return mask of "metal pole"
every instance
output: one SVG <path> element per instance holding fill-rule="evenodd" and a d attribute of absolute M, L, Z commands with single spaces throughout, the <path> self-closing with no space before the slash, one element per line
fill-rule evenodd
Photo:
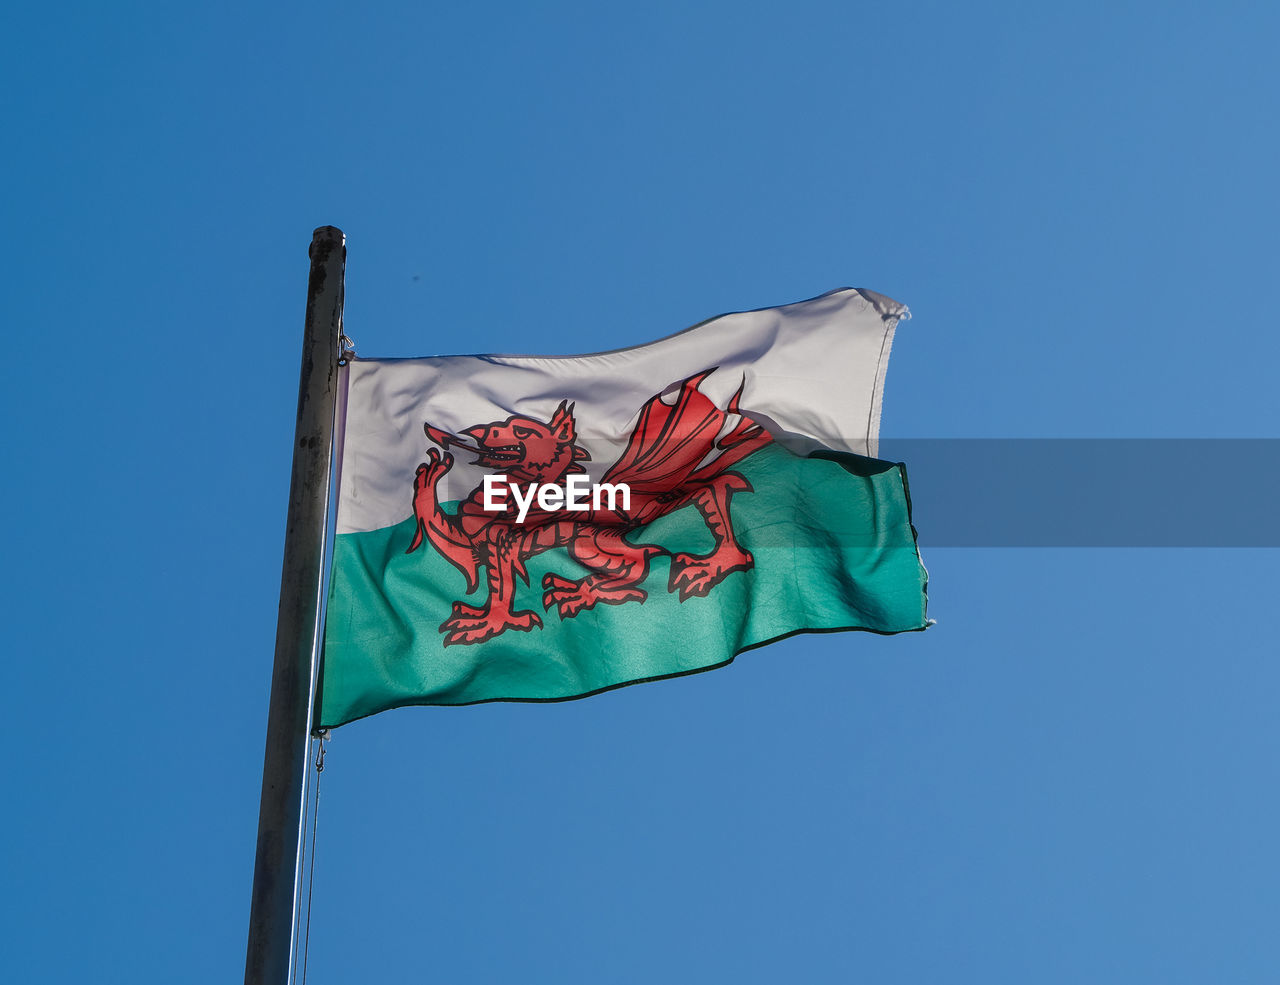
<path fill-rule="evenodd" d="M 314 231 L 310 252 L 311 261 L 275 654 L 270 698 L 245 976 L 245 985 L 287 985 L 291 971 L 303 789 L 306 772 L 313 670 L 323 570 L 331 461 L 332 438 L 344 288 L 345 238 L 340 229 L 326 225 Z"/>

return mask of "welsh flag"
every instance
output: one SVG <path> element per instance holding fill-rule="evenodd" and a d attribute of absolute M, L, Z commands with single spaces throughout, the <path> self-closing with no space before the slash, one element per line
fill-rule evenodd
<path fill-rule="evenodd" d="M 864 630 L 887 635 L 926 627 L 926 575 L 917 552 L 904 466 L 875 458 L 885 369 L 902 305 L 869 290 L 841 289 L 802 303 L 722 316 L 645 346 L 574 357 L 477 355 L 349 362 L 339 408 L 339 499 L 325 632 L 318 721 L 327 728 L 398 706 L 560 700 L 725 665 L 743 651 L 804 631 Z"/>

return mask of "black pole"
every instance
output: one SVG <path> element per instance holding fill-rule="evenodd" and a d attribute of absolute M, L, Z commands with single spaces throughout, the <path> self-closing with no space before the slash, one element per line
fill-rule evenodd
<path fill-rule="evenodd" d="M 340 229 L 325 225 L 315 230 L 310 250 L 311 262 L 274 664 L 272 678 L 245 975 L 245 985 L 288 985 L 292 962 L 298 861 L 315 647 L 323 572 L 331 461 L 332 438 L 344 290 L 345 238 Z"/>

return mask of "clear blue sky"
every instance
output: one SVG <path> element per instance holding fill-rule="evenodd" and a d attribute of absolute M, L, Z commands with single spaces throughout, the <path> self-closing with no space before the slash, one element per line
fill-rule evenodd
<path fill-rule="evenodd" d="M 227 983 L 242 975 L 311 230 L 330 222 L 348 233 L 347 329 L 366 356 L 468 351 L 587 351 L 642 342 L 718 313 L 803 299 L 840 285 L 865 286 L 910 304 L 889 371 L 881 451 L 892 458 L 894 437 L 1277 437 L 1276 227 L 1278 7 L 1266 4 L 792 4 L 25 4 L 0 16 L 4 117 L 5 473 L 0 499 L 10 523 L 0 575 L 6 621 L 0 976 L 11 982 Z M 1272 983 L 1280 980 L 1280 769 L 1277 765 L 1276 550 L 931 549 L 930 516 L 917 514 L 937 627 L 922 635 L 802 637 L 744 655 L 729 669 L 562 705 L 397 710 L 338 730 L 325 776 L 310 960 L 311 982 L 574 983 Z"/>

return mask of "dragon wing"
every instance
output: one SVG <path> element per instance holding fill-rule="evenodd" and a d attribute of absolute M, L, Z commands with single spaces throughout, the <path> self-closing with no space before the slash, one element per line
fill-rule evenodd
<path fill-rule="evenodd" d="M 703 482 L 722 472 L 770 440 L 770 436 L 758 425 L 741 417 L 726 434 L 721 434 L 730 415 L 738 416 L 741 387 L 731 400 L 727 412 L 719 408 L 697 387 L 715 368 L 711 368 L 680 382 L 675 402 L 668 405 L 659 393 L 645 403 L 623 453 L 604 475 L 603 482 L 628 484 L 634 495 L 652 496 L 676 492 L 689 484 Z"/>

